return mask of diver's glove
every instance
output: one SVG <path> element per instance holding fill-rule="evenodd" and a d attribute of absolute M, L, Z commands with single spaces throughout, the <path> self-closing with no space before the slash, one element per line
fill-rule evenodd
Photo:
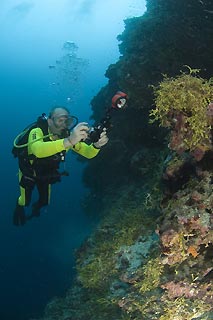
<path fill-rule="evenodd" d="M 14 211 L 13 218 L 13 224 L 17 226 L 24 225 L 26 222 L 26 218 L 25 213 L 24 206 L 20 206 L 17 201 L 16 207 Z"/>

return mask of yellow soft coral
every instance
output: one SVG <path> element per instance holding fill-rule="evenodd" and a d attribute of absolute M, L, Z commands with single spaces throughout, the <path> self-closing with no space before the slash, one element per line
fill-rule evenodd
<path fill-rule="evenodd" d="M 208 104 L 213 98 L 213 79 L 207 80 L 197 76 L 198 70 L 188 68 L 191 71 L 187 74 L 183 73 L 175 78 L 169 78 L 164 75 L 164 79 L 157 88 L 154 88 L 156 108 L 151 110 L 150 115 L 152 119 L 151 122 L 158 120 L 161 126 L 171 128 L 173 131 L 173 149 L 177 150 L 180 144 L 183 151 L 186 150 L 194 151 L 199 144 L 205 145 L 211 145 L 210 137 L 211 138 L 210 132 L 211 128 L 208 121 L 207 108 Z"/>

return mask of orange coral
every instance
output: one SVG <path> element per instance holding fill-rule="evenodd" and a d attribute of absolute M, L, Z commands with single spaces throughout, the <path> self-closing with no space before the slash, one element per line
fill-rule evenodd
<path fill-rule="evenodd" d="M 197 251 L 194 246 L 189 246 L 188 250 L 186 251 L 193 256 L 195 259 L 197 257 L 199 253 Z"/>

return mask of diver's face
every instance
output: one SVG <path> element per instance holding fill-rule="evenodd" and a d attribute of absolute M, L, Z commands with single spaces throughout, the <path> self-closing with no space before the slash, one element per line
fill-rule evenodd
<path fill-rule="evenodd" d="M 51 131 L 56 134 L 61 134 L 64 129 L 68 129 L 69 128 L 72 121 L 72 119 L 68 112 L 65 110 L 61 108 L 57 108 L 50 119 L 48 119 L 48 123 Z"/>

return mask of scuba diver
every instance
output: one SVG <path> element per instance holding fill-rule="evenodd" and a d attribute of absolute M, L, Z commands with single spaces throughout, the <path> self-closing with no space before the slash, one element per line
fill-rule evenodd
<path fill-rule="evenodd" d="M 40 216 L 40 209 L 50 203 L 50 195 L 51 185 L 60 181 L 62 176 L 69 174 L 65 171 L 59 172 L 60 163 L 65 161 L 66 152 L 71 150 L 88 159 L 95 157 L 103 146 L 108 142 L 108 139 L 105 128 L 101 133 L 98 141 L 87 143 L 89 132 L 89 128 L 86 122 L 77 123 L 73 124 L 77 118 L 73 117 L 66 107 L 57 106 L 51 110 L 48 117 L 44 114 L 38 118 L 37 122 L 30 126 L 14 140 L 13 155 L 18 158 L 19 164 L 19 175 L 20 195 L 17 200 L 16 207 L 13 216 L 13 222 L 15 226 L 23 225 L 31 218 Z M 32 192 L 36 185 L 38 192 L 38 201 L 33 204 L 31 214 L 27 216 L 25 213 L 25 206 L 29 206 L 31 202 Z"/>

